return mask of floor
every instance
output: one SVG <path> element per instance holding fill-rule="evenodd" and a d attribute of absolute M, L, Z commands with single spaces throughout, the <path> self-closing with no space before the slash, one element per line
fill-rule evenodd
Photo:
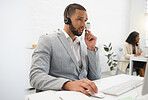
<path fill-rule="evenodd" d="M 102 74 L 101 78 L 106 78 L 107 77 L 114 76 L 116 71 L 114 70 L 112 71 L 102 72 Z M 27 94 L 31 94 L 35 93 L 35 89 L 27 89 Z M 123 72 L 119 71 L 118 74 L 125 74 Z M 136 75 L 136 73 L 132 73 L 135 75 Z M 127 73 L 128 73 L 128 72 L 127 71 Z"/>

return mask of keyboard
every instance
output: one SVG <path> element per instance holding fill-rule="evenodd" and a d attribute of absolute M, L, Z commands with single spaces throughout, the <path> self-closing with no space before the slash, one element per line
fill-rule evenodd
<path fill-rule="evenodd" d="M 113 96 L 118 96 L 122 94 L 135 88 L 143 84 L 143 80 L 137 80 L 131 79 L 131 80 L 118 84 L 106 89 L 105 89 L 100 92 L 103 92 L 104 94 L 115 95 Z"/>

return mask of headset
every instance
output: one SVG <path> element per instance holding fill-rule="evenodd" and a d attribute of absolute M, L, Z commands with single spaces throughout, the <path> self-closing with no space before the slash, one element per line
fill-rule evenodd
<path fill-rule="evenodd" d="M 66 24 L 70 24 L 71 23 L 71 19 L 67 17 L 68 9 L 69 11 L 69 6 L 65 9 L 66 13 L 65 11 L 64 22 Z"/>

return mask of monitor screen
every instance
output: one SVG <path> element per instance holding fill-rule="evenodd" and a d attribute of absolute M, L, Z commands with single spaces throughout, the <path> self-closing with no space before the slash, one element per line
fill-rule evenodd
<path fill-rule="evenodd" d="M 148 94 L 148 61 L 147 61 L 145 73 L 144 80 L 144 82 L 142 90 L 142 95 L 144 95 Z"/>

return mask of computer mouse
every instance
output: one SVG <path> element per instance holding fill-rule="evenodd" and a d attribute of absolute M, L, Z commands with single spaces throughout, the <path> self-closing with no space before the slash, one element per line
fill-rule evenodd
<path fill-rule="evenodd" d="M 105 97 L 104 93 L 98 91 L 98 93 L 94 94 L 93 94 L 89 91 L 87 91 L 92 97 L 103 98 Z"/>
<path fill-rule="evenodd" d="M 95 94 L 92 94 L 91 96 L 99 98 L 104 98 L 105 97 L 104 93 L 100 92 L 99 92 Z"/>

